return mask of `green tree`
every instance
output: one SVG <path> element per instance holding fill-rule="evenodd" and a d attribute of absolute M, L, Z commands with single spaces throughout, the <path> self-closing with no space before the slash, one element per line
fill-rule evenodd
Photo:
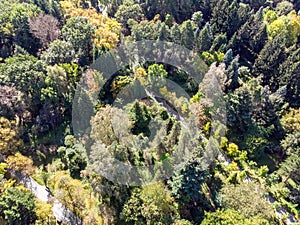
<path fill-rule="evenodd" d="M 235 54 L 240 54 L 241 58 L 249 60 L 250 62 L 254 62 L 256 56 L 261 50 L 264 46 L 267 39 L 267 32 L 266 25 L 263 20 L 263 8 L 260 8 L 255 14 L 251 14 L 249 18 L 233 36 L 230 41 L 229 45 L 233 50 Z"/>
<path fill-rule="evenodd" d="M 292 179 L 299 184 L 300 184 L 300 174 L 299 170 L 300 164 L 299 156 L 300 150 L 300 143 L 299 139 L 300 135 L 300 132 L 295 132 L 297 133 L 287 135 L 287 136 L 281 143 L 281 144 L 284 149 L 287 156 L 286 160 L 282 163 L 279 172 L 284 178 L 285 182 L 286 181 L 290 178 Z"/>
<path fill-rule="evenodd" d="M 212 51 L 225 52 L 225 50 L 227 47 L 227 37 L 225 33 L 220 34 L 216 35 L 213 41 L 212 45 L 210 49 Z"/>
<path fill-rule="evenodd" d="M 239 5 L 236 0 L 219 0 L 221 1 L 217 1 L 216 5 L 214 6 L 212 10 L 211 21 L 213 33 L 226 33 L 228 38 L 230 38 L 239 27 L 241 25 L 240 23 L 240 19 L 238 13 Z"/>
<path fill-rule="evenodd" d="M 255 217 L 266 220 L 264 224 L 278 224 L 275 214 L 275 212 L 270 203 L 263 197 L 265 191 L 257 183 L 251 182 L 243 183 L 236 185 L 225 185 L 221 190 L 222 201 L 222 205 L 227 209 L 232 209 L 236 211 L 241 215 L 248 219 Z"/>
<path fill-rule="evenodd" d="M 36 218 L 35 209 L 35 205 L 34 196 L 30 192 L 19 187 L 13 187 L 6 189 L 0 196 L 0 215 L 11 225 L 20 224 L 29 225 L 35 222 Z"/>
<path fill-rule="evenodd" d="M 147 78 L 147 85 L 148 85 L 153 89 L 157 91 L 157 88 L 160 88 L 164 86 L 165 82 L 165 78 L 166 78 L 168 74 L 166 70 L 165 70 L 163 65 L 161 64 L 153 64 L 148 67 Z"/>
<path fill-rule="evenodd" d="M 95 34 L 95 27 L 90 23 L 89 22 L 87 18 L 83 17 L 73 17 L 69 19 L 68 19 L 65 25 L 63 26 L 62 31 L 62 36 L 64 40 L 72 44 L 74 49 L 77 54 L 79 58 L 79 63 L 82 64 L 86 64 L 90 62 L 91 62 L 92 57 L 93 43 L 93 38 Z"/>
<path fill-rule="evenodd" d="M 1 1 L 0 4 L 1 13 L 0 18 L 0 23 L 1 55 L 4 58 L 12 54 L 13 45 L 18 45 L 22 47 L 30 53 L 35 54 L 40 47 L 38 39 L 34 38 L 30 31 L 29 22 L 28 24 L 28 19 L 32 18 L 38 15 L 42 11 L 39 7 L 33 4 L 23 3 L 14 3 L 3 1 Z"/>
<path fill-rule="evenodd" d="M 45 62 L 41 61 L 34 57 L 27 54 L 25 55 L 20 54 L 6 59 L 4 63 L 0 65 L 0 85 L 14 86 L 17 90 L 21 91 L 33 101 L 34 105 L 40 103 L 41 99 L 41 89 L 45 86 L 44 81 L 45 81 L 46 67 Z"/>
<path fill-rule="evenodd" d="M 180 28 L 178 24 L 174 24 L 171 28 L 170 33 L 171 31 L 171 38 L 173 42 L 177 44 L 181 44 L 181 33 Z"/>
<path fill-rule="evenodd" d="M 276 91 L 279 87 L 279 66 L 285 59 L 286 61 L 285 42 L 285 37 L 282 35 L 277 35 L 273 40 L 269 40 L 259 54 L 255 62 L 254 66 L 253 71 L 256 76 L 261 76 L 262 78 L 262 85 L 269 85 L 271 91 Z"/>
<path fill-rule="evenodd" d="M 195 22 L 200 29 L 202 23 L 203 17 L 203 15 L 201 11 L 199 11 L 195 12 L 192 16 L 192 20 L 194 21 L 194 24 Z"/>
<path fill-rule="evenodd" d="M 57 150 L 62 160 L 66 165 L 66 167 L 70 172 L 71 177 L 79 179 L 80 177 L 80 172 L 86 168 L 87 164 L 87 158 L 86 151 L 82 143 L 78 142 L 74 136 L 69 135 L 65 137 L 65 146 L 61 147 Z"/>
<path fill-rule="evenodd" d="M 191 20 L 187 20 L 182 23 L 180 27 L 181 37 L 181 44 L 185 46 L 187 48 L 192 50 L 194 46 L 194 38 L 195 40 L 194 31 L 193 22 Z"/>
<path fill-rule="evenodd" d="M 179 217 L 176 204 L 169 191 L 164 187 L 163 183 L 156 183 L 144 187 L 140 190 L 141 189 L 135 189 L 132 194 L 130 198 L 126 203 L 123 208 L 121 215 L 123 219 L 127 222 L 138 225 L 147 224 L 151 225 L 158 224 L 170 224 Z"/>
<path fill-rule="evenodd" d="M 151 119 L 151 115 L 149 111 L 149 110 L 145 104 L 138 102 L 140 101 L 135 101 L 130 108 L 129 113 L 130 118 L 132 121 L 133 126 L 131 129 L 132 133 L 136 135 L 141 134 L 139 133 L 143 133 L 148 136 L 150 131 L 148 126 L 149 124 Z"/>
<path fill-rule="evenodd" d="M 206 23 L 206 24 L 202 30 L 200 32 L 199 36 L 197 38 L 197 50 L 201 52 L 205 51 L 209 51 L 211 49 L 213 41 L 213 36 L 211 30 L 210 24 L 208 23 Z"/>
<path fill-rule="evenodd" d="M 219 210 L 219 209 L 215 212 L 209 212 L 205 213 L 205 217 L 203 221 L 202 220 L 201 225 L 211 225 L 215 224 L 228 225 L 264 225 L 269 223 L 263 219 L 255 218 L 247 219 L 237 211 L 231 209 L 223 210 Z"/>
<path fill-rule="evenodd" d="M 122 23 L 123 26 L 126 27 L 128 19 L 133 19 L 138 22 L 144 17 L 143 12 L 141 7 L 140 4 L 136 4 L 133 0 L 127 0 L 123 1 L 122 5 L 120 5 L 115 15 L 115 17 L 118 21 L 118 22 Z"/>

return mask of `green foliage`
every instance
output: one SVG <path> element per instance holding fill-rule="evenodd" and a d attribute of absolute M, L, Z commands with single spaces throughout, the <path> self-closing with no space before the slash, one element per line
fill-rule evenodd
<path fill-rule="evenodd" d="M 48 64 L 52 65 L 60 63 L 70 63 L 71 61 L 76 59 L 76 56 L 75 51 L 72 44 L 69 42 L 64 41 L 60 40 L 56 40 L 51 43 L 50 44 L 48 49 L 46 49 L 41 56 L 41 60 L 42 59 Z"/>
<path fill-rule="evenodd" d="M 95 27 L 84 17 L 73 17 L 69 19 L 68 19 L 66 23 L 62 29 L 62 36 L 65 41 L 71 43 L 75 51 L 78 55 L 80 62 L 84 64 L 90 62 L 92 54 L 93 44 L 93 39 L 95 31 Z"/>
<path fill-rule="evenodd" d="M 280 171 L 279 169 L 280 174 L 284 176 L 286 181 L 289 178 L 291 178 L 298 183 L 300 183 L 300 175 L 299 170 L 300 162 L 299 158 L 300 148 L 300 144 L 299 140 L 300 134 L 299 132 L 295 132 L 297 133 L 287 135 L 287 137 L 282 141 L 282 145 L 287 155 L 287 157 L 285 161 L 281 164 Z"/>
<path fill-rule="evenodd" d="M 166 189 L 162 183 L 155 183 L 144 187 L 140 190 L 141 189 L 135 189 L 132 194 L 130 199 L 126 203 L 121 214 L 122 218 L 127 222 L 131 222 L 133 224 L 150 224 L 148 225 L 157 224 L 170 224 L 178 217 L 178 213 L 176 204 L 171 196 L 170 192 Z"/>
<path fill-rule="evenodd" d="M 221 191 L 222 199 L 222 205 L 227 209 L 232 209 L 236 211 L 246 218 L 249 219 L 256 217 L 264 221 L 265 222 L 261 224 L 277 224 L 274 210 L 269 202 L 266 201 L 264 197 L 264 190 L 257 184 L 253 182 L 245 182 L 247 183 L 242 183 L 238 185 L 227 185 L 223 187 Z"/>
<path fill-rule="evenodd" d="M 61 147 L 57 150 L 62 160 L 66 165 L 66 170 L 67 168 L 70 172 L 71 177 L 76 178 L 80 178 L 80 172 L 86 168 L 87 164 L 87 158 L 86 151 L 83 145 L 83 144 L 77 142 L 74 136 L 70 135 L 65 137 L 65 146 Z"/>
<path fill-rule="evenodd" d="M 1 41 L 4 45 L 1 48 L 2 52 L 1 56 L 7 57 L 7 56 L 12 54 L 13 44 L 19 45 L 34 55 L 39 48 L 38 40 L 34 38 L 30 32 L 29 24 L 27 19 L 37 16 L 42 10 L 37 6 L 33 4 L 23 3 L 13 3 L 6 1 L 0 1 L 0 11 L 2 12 L 0 16 L 0 33 Z"/>
<path fill-rule="evenodd" d="M 281 124 L 282 124 L 286 132 L 289 133 L 300 132 L 300 109 L 296 110 L 297 109 L 290 109 L 290 110 L 287 114 L 283 116 L 281 120 Z"/>
<path fill-rule="evenodd" d="M 182 165 L 180 170 L 175 172 L 174 174 L 168 182 L 168 184 L 171 190 L 172 194 L 179 203 L 179 207 L 181 214 L 184 218 L 194 222 L 199 223 L 203 218 L 205 210 L 212 210 L 212 206 L 210 200 L 206 197 L 210 195 L 209 189 L 205 188 L 206 184 L 210 177 L 210 175 L 207 170 L 203 170 L 202 165 L 199 158 L 195 157 L 195 159 L 188 162 L 184 165 Z M 197 205 L 196 210 L 186 214 L 186 210 L 188 210 L 193 204 Z"/>
<path fill-rule="evenodd" d="M 137 101 L 136 100 L 130 108 L 129 115 L 132 122 L 133 126 L 131 129 L 132 133 L 136 135 L 142 133 L 146 135 L 150 135 L 150 131 L 148 126 L 150 122 L 151 118 L 151 114 L 150 114 L 149 110 L 146 105 Z"/>
<path fill-rule="evenodd" d="M 35 207 L 35 203 L 33 194 L 32 194 L 26 190 L 22 189 L 18 187 L 11 187 L 13 188 L 8 188 L 5 192 L 1 193 L 0 200 L 0 213 L 3 218 L 11 225 L 18 224 L 30 225 L 31 224 L 36 220 Z"/>
<path fill-rule="evenodd" d="M 221 33 L 225 32 L 229 38 L 230 37 L 231 37 L 235 31 L 239 28 L 240 24 L 240 19 L 238 13 L 239 5 L 236 0 L 230 0 L 232 1 L 224 0 L 219 0 L 221 1 L 217 1 L 216 5 L 213 7 L 212 12 L 212 17 L 211 22 L 213 25 L 213 32 L 216 33 Z"/>
<path fill-rule="evenodd" d="M 296 15 L 296 11 L 292 11 L 286 15 L 285 15 L 278 17 L 276 13 L 269 10 L 265 15 L 265 19 L 268 23 L 267 29 L 269 38 L 272 39 L 281 34 L 284 34 L 286 38 L 286 44 L 289 46 L 293 44 L 297 43 L 298 38 L 300 35 L 300 17 Z"/>
<path fill-rule="evenodd" d="M 193 12 L 192 19 L 194 22 L 195 23 L 196 23 L 198 27 L 201 27 L 202 22 L 203 18 L 203 13 L 200 11 L 198 11 L 194 13 Z"/>
<path fill-rule="evenodd" d="M 238 212 L 234 210 L 230 209 L 224 210 L 219 210 L 219 209 L 215 212 L 208 212 L 205 214 L 205 218 L 201 223 L 201 225 L 210 225 L 214 224 L 225 225 L 264 225 L 268 224 L 267 222 L 262 220 L 256 219 L 247 219 Z"/>
<path fill-rule="evenodd" d="M 215 62 L 219 63 L 222 62 L 224 55 L 224 53 L 218 52 L 209 52 L 205 51 L 207 52 L 202 52 L 201 54 L 201 58 L 203 59 L 206 64 L 210 65 Z"/>
<path fill-rule="evenodd" d="M 115 17 L 119 22 L 123 24 L 123 26 L 126 26 L 127 24 L 128 19 L 133 19 L 138 22 L 142 19 L 143 15 L 142 9 L 140 5 L 135 3 L 133 0 L 126 0 L 124 1 L 123 1 L 122 5 L 119 6 L 118 10 L 115 15 Z"/>
<path fill-rule="evenodd" d="M 45 86 L 44 82 L 46 70 L 46 66 L 45 63 L 30 55 L 17 55 L 6 59 L 4 63 L 0 65 L 0 83 L 3 85 L 13 86 L 24 93 L 31 98 L 33 102 L 37 103 L 40 99 L 41 93 L 41 89 Z"/>
<path fill-rule="evenodd" d="M 185 47 L 189 49 L 193 49 L 194 47 L 194 37 L 195 39 L 194 32 L 194 25 L 192 21 L 191 20 L 187 20 L 182 23 L 180 27 L 181 37 L 181 44 L 185 46 Z"/>
<path fill-rule="evenodd" d="M 210 25 L 208 22 L 200 32 L 199 36 L 197 38 L 197 49 L 202 52 L 203 51 L 209 51 L 211 49 L 213 40 L 213 36 L 211 30 Z"/>
<path fill-rule="evenodd" d="M 262 49 L 255 62 L 254 67 L 254 72 L 257 76 L 261 76 L 262 78 L 262 85 L 269 85 L 270 89 L 273 91 L 278 89 L 279 88 L 278 79 L 279 71 L 278 73 L 278 68 L 281 63 L 286 59 L 285 46 L 285 37 L 282 35 L 278 35 L 273 39 L 267 42 L 263 49 Z"/>
<path fill-rule="evenodd" d="M 153 64 L 148 67 L 147 78 L 147 85 L 150 85 L 152 89 L 153 88 L 160 88 L 164 86 L 165 82 L 165 78 L 166 78 L 168 74 L 166 70 L 165 70 L 163 65 L 161 64 Z"/>

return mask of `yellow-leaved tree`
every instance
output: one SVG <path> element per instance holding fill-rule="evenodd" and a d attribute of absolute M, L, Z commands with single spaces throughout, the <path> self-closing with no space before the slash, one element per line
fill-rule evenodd
<path fill-rule="evenodd" d="M 96 48 L 100 50 L 104 48 L 107 49 L 111 49 L 115 47 L 119 41 L 119 39 L 121 28 L 121 24 L 114 19 L 112 19 L 107 16 L 100 14 L 96 10 L 91 8 L 87 9 L 81 8 L 80 1 L 76 0 L 66 0 L 60 2 L 62 9 L 63 9 L 65 18 L 78 17 L 83 17 L 87 18 L 89 22 L 96 27 L 94 35 L 94 44 Z"/>

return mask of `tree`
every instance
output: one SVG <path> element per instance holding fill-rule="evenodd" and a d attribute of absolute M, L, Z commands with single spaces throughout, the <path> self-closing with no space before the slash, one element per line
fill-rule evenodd
<path fill-rule="evenodd" d="M 29 23 L 30 31 L 35 37 L 39 39 L 44 49 L 45 48 L 46 48 L 50 42 L 54 41 L 56 39 L 60 36 L 61 32 L 59 28 L 59 21 L 54 17 L 50 15 L 40 14 L 37 17 L 29 19 Z"/>
<path fill-rule="evenodd" d="M 158 40 L 163 41 L 168 41 L 170 37 L 170 32 L 168 26 L 163 22 L 162 22 L 158 32 L 159 34 Z"/>
<path fill-rule="evenodd" d="M 62 19 L 62 14 L 61 10 L 60 3 L 58 0 L 54 0 L 50 1 L 46 0 L 22 0 L 22 2 L 25 2 L 37 5 L 41 10 L 47 14 L 51 15 L 57 18 L 58 19 Z"/>
<path fill-rule="evenodd" d="M 201 52 L 205 51 L 209 51 L 211 49 L 213 41 L 213 36 L 211 31 L 210 24 L 208 23 L 206 23 L 204 27 L 200 32 L 199 36 L 197 38 L 197 50 Z"/>
<path fill-rule="evenodd" d="M 193 24 L 191 20 L 186 20 L 188 21 L 183 22 L 180 27 L 181 37 L 181 44 L 185 46 L 187 48 L 191 50 L 193 49 L 194 45 L 194 38 L 195 40 L 194 33 L 194 29 Z"/>
<path fill-rule="evenodd" d="M 132 133 L 136 135 L 141 134 L 139 133 L 144 133 L 145 135 L 149 135 L 149 126 L 148 128 L 151 119 L 151 115 L 149 111 L 149 110 L 145 104 L 138 102 L 140 101 L 135 101 L 131 107 L 130 106 L 129 115 L 131 120 L 133 124 L 133 126 L 131 129 Z"/>
<path fill-rule="evenodd" d="M 95 30 L 93 37 L 93 42 L 95 47 L 100 51 L 110 49 L 115 47 L 119 41 L 119 37 L 121 28 L 121 24 L 114 19 L 109 18 L 104 16 L 100 13 L 97 12 L 97 10 L 90 8 L 87 9 L 74 6 L 74 3 L 67 1 L 61 1 L 61 5 L 64 10 L 64 14 L 66 19 L 72 18 L 83 17 L 87 19 L 89 23 L 94 26 Z"/>
<path fill-rule="evenodd" d="M 211 47 L 210 50 L 211 51 L 225 52 L 227 47 L 227 38 L 225 33 L 220 34 L 216 35 L 214 39 Z"/>
<path fill-rule="evenodd" d="M 202 23 L 203 17 L 203 15 L 201 11 L 199 11 L 195 12 L 192 16 L 192 20 L 194 21 L 194 24 L 195 22 L 200 29 Z"/>
<path fill-rule="evenodd" d="M 285 15 L 292 11 L 293 9 L 293 4 L 291 2 L 287 1 L 284 1 L 280 2 L 277 4 L 275 9 L 278 14 L 278 15 L 282 16 L 280 15 Z"/>
<path fill-rule="evenodd" d="M 36 205 L 35 207 L 34 195 L 28 191 L 23 188 L 19 187 L 13 187 L 6 189 L 0 196 L 0 214 L 8 223 L 10 225 L 20 224 L 29 225 L 35 222 L 36 218 L 35 209 Z"/>
<path fill-rule="evenodd" d="M 282 35 L 277 35 L 273 40 L 269 40 L 259 54 L 256 60 L 254 65 L 253 72 L 256 76 L 261 76 L 262 78 L 262 85 L 269 85 L 271 91 L 276 91 L 279 87 L 279 77 L 278 79 L 279 71 L 279 66 L 285 59 L 286 61 L 285 44 L 285 37 Z"/>
<path fill-rule="evenodd" d="M 6 59 L 5 62 L 0 65 L 0 85 L 14 86 L 18 91 L 22 91 L 25 95 L 25 96 L 31 98 L 33 103 L 33 108 L 29 111 L 33 112 L 36 110 L 36 106 L 41 102 L 41 90 L 45 85 L 44 80 L 45 82 L 46 67 L 45 63 L 30 55 L 26 54 L 27 55 L 19 54 L 12 57 Z"/>
<path fill-rule="evenodd" d="M 263 14 L 264 16 L 263 8 L 260 8 L 255 14 L 251 14 L 249 18 L 233 36 L 230 41 L 229 45 L 233 50 L 235 54 L 239 54 L 242 59 L 248 60 L 253 63 L 257 55 L 261 50 L 264 46 L 267 39 L 268 39 L 266 25 L 263 20 Z"/>
<path fill-rule="evenodd" d="M 292 178 L 293 180 L 299 184 L 300 184 L 300 175 L 299 171 L 300 165 L 299 155 L 300 151 L 300 140 L 299 142 L 300 132 L 295 132 L 297 133 L 292 133 L 287 135 L 285 139 L 281 142 L 281 144 L 284 149 L 287 156 L 286 160 L 282 163 L 280 168 L 279 173 L 280 174 L 285 177 L 284 180 L 288 180 L 288 178 Z"/>
<path fill-rule="evenodd" d="M 124 1 L 123 1 L 122 5 L 120 5 L 115 15 L 115 17 L 125 28 L 127 25 L 128 18 L 129 19 L 133 19 L 138 22 L 142 19 L 144 15 L 141 7 L 140 4 L 134 4 L 136 3 L 132 0 L 126 0 Z"/>
<path fill-rule="evenodd" d="M 239 68 L 239 56 L 238 56 L 233 59 L 232 60 L 228 65 L 226 70 L 225 73 L 227 77 L 227 79 L 225 83 L 226 88 L 226 92 L 235 90 L 236 89 L 241 86 L 239 78 L 240 75 L 238 70 Z M 226 54 L 223 59 L 223 61 L 225 60 L 226 62 Z"/>
<path fill-rule="evenodd" d="M 220 0 L 222 1 L 217 1 L 217 3 L 213 8 L 212 10 L 211 21 L 213 33 L 226 33 L 229 38 L 233 35 L 235 31 L 237 31 L 241 24 L 240 23 L 240 19 L 238 13 L 239 5 L 236 0 Z"/>
<path fill-rule="evenodd" d="M 28 175 L 32 175 L 34 172 L 35 168 L 34 168 L 32 159 L 29 158 L 19 153 L 14 154 L 16 155 L 10 156 L 5 160 L 7 164 L 8 168 L 9 168 L 15 171 L 20 171 L 20 172 Z"/>
<path fill-rule="evenodd" d="M 0 115 L 1 115 L 11 120 L 15 119 L 16 115 L 20 120 L 24 118 L 23 117 L 25 112 L 30 106 L 30 102 L 21 91 L 18 91 L 15 87 L 11 87 L 7 86 L 3 85 L 5 86 L 0 86 Z"/>
<path fill-rule="evenodd" d="M 56 224 L 56 219 L 53 214 L 52 207 L 52 205 L 47 203 L 45 203 L 39 200 L 37 200 L 36 203 L 36 207 L 35 212 L 37 217 L 36 224 L 39 225 L 41 224 L 46 225 L 51 225 Z"/>
<path fill-rule="evenodd" d="M 57 171 L 50 179 L 51 187 L 56 198 L 71 211 L 82 220 L 84 224 L 103 224 L 103 221 L 99 211 L 99 203 L 95 195 L 91 190 L 90 185 L 86 184 L 86 185 L 79 180 L 73 179 L 64 171 Z M 75 219 L 70 223 L 74 224 L 78 224 L 80 222 Z"/>
<path fill-rule="evenodd" d="M 145 224 L 149 224 L 149 225 L 162 223 L 165 224 L 171 224 L 178 216 L 177 208 L 173 198 L 171 196 L 170 192 L 166 189 L 162 183 L 154 183 L 156 184 L 151 184 L 141 189 L 135 189 L 132 194 L 129 200 L 125 204 L 122 211 L 121 216 L 127 223 L 130 222 L 137 225 Z"/>
<path fill-rule="evenodd" d="M 23 3 L 19 3 L 1 2 L 0 5 L 1 12 L 0 21 L 0 30 L 1 44 L 3 45 L 1 57 L 6 57 L 12 54 L 13 49 L 13 45 L 18 45 L 22 47 L 30 53 L 35 55 L 40 46 L 39 45 L 38 39 L 34 38 L 30 32 L 29 24 L 27 19 L 37 16 L 42 10 L 37 6 L 33 4 Z"/>
<path fill-rule="evenodd" d="M 299 36 L 300 26 L 300 16 L 297 16 L 295 11 L 291 11 L 289 14 L 281 16 L 277 18 L 273 21 L 271 20 L 269 24 L 268 22 L 267 28 L 269 39 L 273 39 L 277 36 L 280 35 L 284 35 L 286 39 L 286 45 L 289 46 L 293 45 L 293 44 L 297 43 L 298 38 L 300 35 Z"/>
<path fill-rule="evenodd" d="M 120 109 L 113 107 L 107 105 L 107 106 L 100 108 L 96 115 L 92 118 L 90 123 L 91 125 L 91 137 L 95 142 L 100 140 L 104 144 L 108 147 L 115 141 L 118 141 L 119 143 L 127 138 L 130 143 L 130 126 L 129 117 Z M 119 121 L 124 121 L 121 125 Z"/>
<path fill-rule="evenodd" d="M 283 127 L 287 133 L 295 133 L 300 132 L 300 109 L 296 110 L 297 109 L 290 109 L 288 113 L 282 117 L 281 122 L 281 123 Z"/>
<path fill-rule="evenodd" d="M 163 65 L 161 64 L 153 64 L 148 67 L 147 77 L 146 86 L 149 86 L 151 91 L 157 91 L 162 87 L 165 85 L 165 78 L 166 78 L 168 74 Z"/>
<path fill-rule="evenodd" d="M 268 224 L 268 222 L 263 219 L 257 218 L 246 219 L 243 215 L 236 211 L 231 209 L 223 210 L 218 209 L 216 212 L 209 212 L 205 213 L 205 217 L 203 221 L 202 221 L 200 225 L 210 225 L 214 224 L 231 225 L 245 225 L 243 224 L 252 225 L 261 225 Z"/>
<path fill-rule="evenodd" d="M 267 224 L 278 224 L 276 219 L 275 212 L 270 203 L 263 197 L 264 191 L 259 185 L 253 182 L 246 182 L 248 183 L 243 183 L 236 185 L 226 185 L 221 189 L 222 203 L 225 209 L 231 209 L 237 211 L 241 215 L 248 219 L 255 217 L 262 219 L 264 219 Z"/>
<path fill-rule="evenodd" d="M 17 127 L 16 126 L 14 121 L 10 121 L 7 119 L 3 117 L 0 117 L 0 144 L 1 154 L 8 155 L 15 152 L 20 149 L 23 143 L 19 136 L 19 131 Z"/>
<path fill-rule="evenodd" d="M 74 136 L 69 135 L 65 137 L 65 146 L 58 148 L 58 152 L 62 160 L 66 165 L 66 167 L 70 172 L 71 177 L 76 178 L 80 178 L 80 172 L 86 168 L 87 164 L 87 158 L 86 151 L 82 143 L 77 142 Z"/>
<path fill-rule="evenodd" d="M 176 44 L 181 44 L 181 33 L 180 28 L 178 24 L 174 24 L 171 28 L 170 33 L 171 31 L 171 40 Z"/>
<path fill-rule="evenodd" d="M 175 171 L 173 176 L 169 179 L 168 184 L 174 197 L 179 204 L 179 208 L 181 217 L 195 223 L 199 223 L 203 219 L 204 211 L 212 210 L 213 208 L 210 201 L 206 196 L 210 196 L 210 191 L 206 184 L 211 176 L 208 171 L 203 168 L 203 164 L 201 161 L 201 149 L 194 149 L 194 154 L 188 162 L 182 163 L 177 171 Z M 192 146 L 185 146 L 190 148 Z"/>
<path fill-rule="evenodd" d="M 73 17 L 69 19 L 68 19 L 65 25 L 63 26 L 62 31 L 62 36 L 64 40 L 72 44 L 73 47 L 75 51 L 78 55 L 80 63 L 86 64 L 90 62 L 91 62 L 92 56 L 93 42 L 93 38 L 95 34 L 95 28 L 92 24 L 88 22 L 87 18 L 83 17 Z"/>

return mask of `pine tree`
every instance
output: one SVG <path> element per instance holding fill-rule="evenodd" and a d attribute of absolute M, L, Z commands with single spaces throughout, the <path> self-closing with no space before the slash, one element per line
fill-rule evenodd
<path fill-rule="evenodd" d="M 177 23 L 175 24 L 171 27 L 171 38 L 173 42 L 177 44 L 181 44 L 181 33 L 179 25 Z"/>
<path fill-rule="evenodd" d="M 187 48 L 192 50 L 194 46 L 194 34 L 193 25 L 192 21 L 188 20 L 183 23 L 180 28 L 181 28 L 181 33 L 182 37 L 181 41 L 182 45 L 183 45 Z"/>
<path fill-rule="evenodd" d="M 261 76 L 262 78 L 262 85 L 269 85 L 270 89 L 272 92 L 276 91 L 279 87 L 279 65 L 286 59 L 285 46 L 285 39 L 284 35 L 278 35 L 278 36 L 274 38 L 274 39 L 267 42 L 263 49 L 262 49 L 255 62 L 253 70 L 255 75 L 257 76 Z"/>
<path fill-rule="evenodd" d="M 213 36 L 211 30 L 210 24 L 208 23 L 206 23 L 206 24 L 202 30 L 201 30 L 199 35 L 197 39 L 197 50 L 203 52 L 203 51 L 207 51 L 211 48 L 213 40 Z"/>
<path fill-rule="evenodd" d="M 226 33 L 228 37 L 231 37 L 237 30 L 241 24 L 240 21 L 238 13 L 239 6 L 236 0 L 219 0 L 215 6 L 212 11 L 211 21 L 213 33 Z"/>
<path fill-rule="evenodd" d="M 227 47 L 227 37 L 225 33 L 221 33 L 221 34 L 216 35 L 213 41 L 210 51 L 212 51 L 225 52 Z"/>
<path fill-rule="evenodd" d="M 267 35 L 266 26 L 263 21 L 263 8 L 262 8 L 254 14 L 250 12 L 251 16 L 247 21 L 233 36 L 230 41 L 229 45 L 233 50 L 235 54 L 238 54 L 246 61 L 254 62 L 256 56 L 261 50 L 264 46 L 267 39 L 268 39 Z"/>

